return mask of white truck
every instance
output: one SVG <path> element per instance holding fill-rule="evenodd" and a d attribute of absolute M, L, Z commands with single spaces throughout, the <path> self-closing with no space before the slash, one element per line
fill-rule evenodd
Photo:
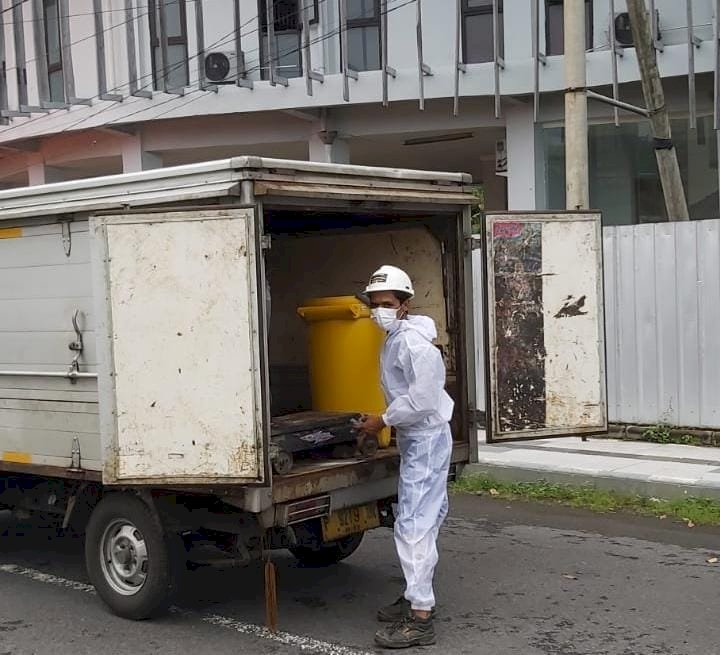
<path fill-rule="evenodd" d="M 165 609 L 185 563 L 238 565 L 260 559 L 266 549 L 288 548 L 301 560 L 330 565 L 352 554 L 366 530 L 392 523 L 392 502 L 396 495 L 398 456 L 394 448 L 344 459 L 298 461 L 286 476 L 271 471 L 271 417 L 309 409 L 306 328 L 295 310 L 308 297 L 356 294 L 372 270 L 387 262 L 407 269 L 419 290 L 415 310 L 434 317 L 448 371 L 448 389 L 455 400 L 453 465 L 470 461 L 476 452 L 478 426 L 496 440 L 604 430 L 605 425 L 599 223 L 596 215 L 487 216 L 488 343 L 488 421 L 477 408 L 475 382 L 473 252 L 483 241 L 470 233 L 474 198 L 467 175 L 238 157 L 228 160 L 0 192 L 0 507 L 22 514 L 39 513 L 85 533 L 87 571 L 100 596 L 116 614 L 139 620 Z M 532 321 L 544 323 L 545 351 L 530 356 Z M 542 296 L 569 307 L 567 320 L 555 307 L 533 314 Z M 567 231 L 563 248 L 544 235 L 559 224 Z M 538 272 L 554 247 L 557 270 Z M 514 324 L 520 327 L 518 347 L 508 348 Z M 507 312 L 514 292 L 523 310 Z M 586 294 L 578 309 L 567 296 Z M 513 356 L 515 376 L 502 373 Z M 578 253 L 562 264 L 566 248 Z M 568 272 L 580 261 L 583 274 Z M 514 261 L 511 277 L 502 272 Z"/>

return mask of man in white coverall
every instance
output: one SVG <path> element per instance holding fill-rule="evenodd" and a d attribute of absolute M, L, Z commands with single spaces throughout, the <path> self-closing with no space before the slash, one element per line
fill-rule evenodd
<path fill-rule="evenodd" d="M 402 648 L 435 643 L 433 577 L 438 558 L 436 543 L 440 527 L 448 512 L 447 482 L 452 442 L 449 424 L 453 410 L 453 401 L 445 391 L 445 368 L 440 351 L 432 342 L 437 336 L 434 322 L 430 317 L 408 315 L 408 304 L 414 293 L 412 282 L 405 272 L 393 266 L 383 266 L 373 274 L 365 291 L 371 307 L 372 318 L 387 334 L 381 357 L 382 384 L 388 406 L 383 416 L 363 417 L 362 430 L 375 434 L 387 426 L 395 428 L 401 460 L 397 512 L 394 530 L 395 543 L 406 582 L 405 594 L 393 604 L 378 610 L 378 620 L 393 624 L 375 634 L 376 644 L 388 648 Z"/>

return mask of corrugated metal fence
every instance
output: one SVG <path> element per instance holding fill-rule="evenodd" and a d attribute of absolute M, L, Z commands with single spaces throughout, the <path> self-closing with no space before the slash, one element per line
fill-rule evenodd
<path fill-rule="evenodd" d="M 607 350 L 608 397 L 610 421 L 615 423 L 648 424 L 664 423 L 677 426 L 720 429 L 720 219 L 682 223 L 664 223 L 604 228 L 605 302 Z M 475 271 L 476 288 L 480 290 L 481 275 L 480 254 L 478 250 Z M 479 407 L 484 408 L 484 380 L 478 380 Z M 482 335 L 481 299 L 476 316 L 477 334 Z M 484 371 L 482 348 L 477 348 L 477 371 Z"/>

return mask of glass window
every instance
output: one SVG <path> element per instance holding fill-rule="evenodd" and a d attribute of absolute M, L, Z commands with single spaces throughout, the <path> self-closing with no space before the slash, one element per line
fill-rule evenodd
<path fill-rule="evenodd" d="M 562 55 L 564 52 L 564 19 L 563 0 L 546 0 L 545 10 L 546 42 L 546 55 Z M 586 49 L 591 50 L 593 46 L 593 4 L 592 0 L 585 0 L 586 40 Z"/>
<path fill-rule="evenodd" d="M 48 79 L 49 95 L 47 99 L 53 102 L 65 102 L 65 97 L 60 30 L 58 0 L 43 0 L 43 15 L 45 30 L 46 63 Z"/>
<path fill-rule="evenodd" d="M 348 51 L 348 67 L 357 71 L 380 70 L 381 61 L 380 50 L 381 49 L 380 0 L 347 0 L 347 29 Z"/>
<path fill-rule="evenodd" d="M 262 64 L 261 69 L 262 79 L 269 79 L 270 62 L 273 57 L 275 68 L 280 76 L 287 78 L 299 77 L 303 75 L 301 38 L 302 24 L 301 8 L 308 4 L 305 0 L 274 0 L 272 7 L 274 19 L 273 27 L 275 42 L 270 49 L 268 39 L 267 5 L 265 0 L 259 0 L 258 6 L 262 36 L 261 42 L 262 52 L 261 58 Z"/>
<path fill-rule="evenodd" d="M 462 0 L 463 49 L 463 63 L 481 63 L 494 61 L 493 0 Z M 500 56 L 504 56 L 504 39 L 503 0 L 497 0 L 499 14 L 498 27 Z"/>
<path fill-rule="evenodd" d="M 589 126 L 590 205 L 603 211 L 603 222 L 607 225 L 631 224 L 664 221 L 667 216 L 654 153 L 650 126 L 645 123 L 624 123 L 618 128 L 611 124 Z M 686 117 L 670 121 L 691 219 L 715 218 L 719 216 L 717 144 L 715 138 L 705 138 L 708 134 L 712 135 L 712 117 L 699 117 L 697 131 L 690 131 Z M 564 207 L 565 187 L 564 154 L 564 128 L 543 129 L 547 201 L 548 209 L 560 209 Z"/>
<path fill-rule="evenodd" d="M 179 89 L 189 84 L 189 75 L 187 41 L 187 26 L 185 0 L 149 0 L 149 9 L 150 35 L 153 63 L 153 80 L 155 89 Z M 165 37 L 167 41 L 167 56 L 166 69 L 162 65 L 162 41 L 160 11 L 163 11 L 163 20 L 166 33 Z"/>

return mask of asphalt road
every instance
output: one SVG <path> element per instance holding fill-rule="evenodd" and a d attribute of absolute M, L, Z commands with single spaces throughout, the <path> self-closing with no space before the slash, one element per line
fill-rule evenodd
<path fill-rule="evenodd" d="M 657 655 L 720 655 L 720 622 L 717 618 L 720 565 L 706 562 L 720 551 L 720 529 L 689 528 L 663 520 L 597 515 L 554 507 L 508 503 L 489 498 L 456 497 L 441 539 L 441 562 L 437 578 L 438 610 L 438 645 L 422 652 L 450 654 Z M 278 554 L 281 634 L 271 635 L 263 630 L 262 576 L 259 568 L 219 572 L 195 571 L 175 611 L 158 621 L 133 623 L 110 616 L 89 586 L 83 569 L 81 544 L 67 537 L 57 538 L 48 529 L 19 527 L 3 518 L 0 540 L 0 655 L 103 653 L 107 655 L 181 654 L 246 655 L 313 653 L 324 655 L 359 655 L 373 652 L 374 612 L 378 604 L 393 600 L 402 587 L 390 532 L 383 529 L 369 535 L 359 551 L 343 564 L 323 570 L 299 568 L 290 555 Z"/>

